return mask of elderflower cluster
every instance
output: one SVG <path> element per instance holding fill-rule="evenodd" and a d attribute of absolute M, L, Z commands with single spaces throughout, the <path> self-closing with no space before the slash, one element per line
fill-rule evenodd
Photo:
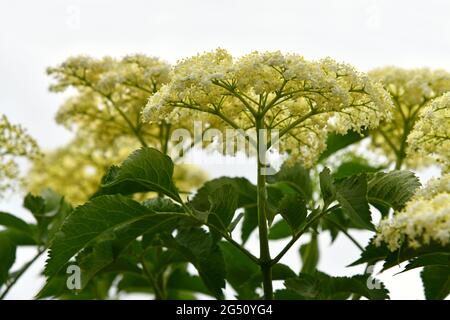
<path fill-rule="evenodd" d="M 378 234 L 375 240 L 376 244 L 386 243 L 388 247 L 391 251 L 395 251 L 404 245 L 414 248 L 419 248 L 434 243 L 446 246 L 450 243 L 450 175 L 447 174 L 438 179 L 433 179 L 408 202 L 403 210 L 397 213 L 391 218 L 383 219 L 378 227 Z"/>
<path fill-rule="evenodd" d="M 14 187 L 17 180 L 20 180 L 19 173 L 19 167 L 17 162 L 17 158 L 26 158 L 31 160 L 39 158 L 40 152 L 36 142 L 26 131 L 22 126 L 11 124 L 5 115 L 1 115 L 0 118 L 0 198 L 5 191 Z"/>
<path fill-rule="evenodd" d="M 329 58 L 318 61 L 308 61 L 299 55 L 276 52 L 254 53 L 235 59 L 223 48 L 180 61 L 173 69 L 171 81 L 152 96 L 143 112 L 144 122 L 156 123 L 162 120 L 177 123 L 200 118 L 214 128 L 221 130 L 228 128 L 251 129 L 262 128 L 279 130 L 281 139 L 280 151 L 290 153 L 292 157 L 303 161 L 304 165 L 311 166 L 326 147 L 325 142 L 328 132 L 346 133 L 350 129 L 357 131 L 366 128 L 375 128 L 382 121 L 388 118 L 393 105 L 389 96 L 382 86 L 347 64 L 338 63 Z"/>
<path fill-rule="evenodd" d="M 423 110 L 420 118 L 408 138 L 408 142 L 410 146 L 410 155 L 414 157 L 427 155 L 433 158 L 442 165 L 445 172 L 450 172 L 450 92 L 440 97 L 433 100 L 430 106 Z"/>
<path fill-rule="evenodd" d="M 137 132 L 149 140 L 154 139 L 157 135 L 157 128 L 149 126 L 142 126 L 139 120 L 141 111 L 149 96 L 158 91 L 163 84 L 169 82 L 169 65 L 156 58 L 139 55 L 133 55 L 118 59 L 107 57 L 100 59 L 96 59 L 84 56 L 70 58 L 59 66 L 48 69 L 48 73 L 54 77 L 56 81 L 50 86 L 50 90 L 57 92 L 65 90 L 70 87 L 77 90 L 76 94 L 65 102 L 58 111 L 56 119 L 58 123 L 62 124 L 70 129 L 89 134 L 96 140 L 106 145 L 118 137 L 135 135 Z"/>
<path fill-rule="evenodd" d="M 422 109 L 428 106 L 431 100 L 441 95 L 450 90 L 450 73 L 443 70 L 431 70 L 426 68 L 418 69 L 405 69 L 394 67 L 387 67 L 371 70 L 368 75 L 373 79 L 381 82 L 391 95 L 395 106 L 393 114 L 392 121 L 383 122 L 377 129 L 371 132 L 373 147 L 387 156 L 389 160 L 394 161 L 399 157 L 404 158 L 406 164 L 410 167 L 419 167 L 428 163 L 430 159 L 424 155 L 413 157 L 406 157 L 409 147 L 406 141 L 408 135 L 413 129 Z"/>

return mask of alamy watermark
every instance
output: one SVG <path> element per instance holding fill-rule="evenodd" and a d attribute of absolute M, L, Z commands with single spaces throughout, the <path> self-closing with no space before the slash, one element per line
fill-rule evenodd
<path fill-rule="evenodd" d="M 66 272 L 68 275 L 66 282 L 66 285 L 69 290 L 81 290 L 81 270 L 79 266 L 75 265 L 69 265 L 66 270 Z"/>
<path fill-rule="evenodd" d="M 373 265 L 369 265 L 366 269 L 366 274 L 370 274 L 369 275 L 366 282 L 367 288 L 371 290 L 377 289 L 381 289 L 381 282 L 372 276 L 375 272 L 375 266 Z"/>

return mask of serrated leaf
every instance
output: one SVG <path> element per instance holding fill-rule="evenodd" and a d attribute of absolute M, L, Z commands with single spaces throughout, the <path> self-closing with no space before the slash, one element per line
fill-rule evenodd
<path fill-rule="evenodd" d="M 292 234 L 295 235 L 302 224 L 305 221 L 307 214 L 306 202 L 302 196 L 297 195 L 288 194 L 283 197 L 278 206 L 278 210 L 283 218 L 285 219 L 292 231 Z"/>
<path fill-rule="evenodd" d="M 124 161 L 120 167 L 113 167 L 104 178 L 100 189 L 95 196 L 110 194 L 121 194 L 126 195 L 141 192 L 155 191 L 166 195 L 176 201 L 182 203 L 177 189 L 172 180 L 174 165 L 171 159 L 166 155 L 153 148 L 144 147 L 135 151 Z"/>
<path fill-rule="evenodd" d="M 23 206 L 27 209 L 36 217 L 40 217 L 46 210 L 46 206 L 45 199 L 40 196 L 36 196 L 29 193 L 25 196 Z"/>
<path fill-rule="evenodd" d="M 234 178 L 226 177 L 219 177 L 221 178 L 214 179 L 207 182 L 198 190 L 196 194 L 192 200 L 189 204 L 196 209 L 202 211 L 208 211 L 210 207 L 210 201 L 209 196 L 214 193 L 214 191 L 221 187 L 225 185 L 230 185 L 234 187 L 234 191 L 237 195 L 237 204 L 238 208 L 240 208 L 251 205 L 256 203 L 256 186 L 249 182 L 247 179 L 239 177 Z"/>
<path fill-rule="evenodd" d="M 252 299 L 256 298 L 255 289 L 260 285 L 260 280 L 253 278 L 260 273 L 260 268 L 248 257 L 229 243 L 222 241 L 220 245 L 224 258 L 226 270 L 226 278 L 229 284 L 233 287 L 237 294 L 239 299 Z"/>
<path fill-rule="evenodd" d="M 335 182 L 335 194 L 336 198 L 343 210 L 356 225 L 374 231 L 375 229 L 371 221 L 371 215 L 367 198 L 367 182 L 365 174 L 354 176 L 342 179 Z"/>
<path fill-rule="evenodd" d="M 302 264 L 301 273 L 311 274 L 315 272 L 317 268 L 318 263 L 320 254 L 319 253 L 318 238 L 316 233 L 312 233 L 310 242 L 309 242 L 300 246 L 300 255 L 302 260 Z"/>
<path fill-rule="evenodd" d="M 223 294 L 222 290 L 225 286 L 225 279 L 226 275 L 225 266 L 225 262 L 221 251 L 218 245 L 212 240 L 211 236 L 202 229 L 199 228 L 181 229 L 175 238 L 169 237 L 165 237 L 165 245 L 170 248 L 177 250 L 191 262 L 195 267 L 205 285 L 216 298 L 223 298 Z"/>
<path fill-rule="evenodd" d="M 395 170 L 390 172 L 380 172 L 368 175 L 368 185 L 367 189 L 368 199 L 371 204 L 383 207 L 392 208 L 398 210 L 402 209 L 405 204 L 412 196 L 421 185 L 417 177 L 412 172 Z"/>
<path fill-rule="evenodd" d="M 333 277 L 317 271 L 314 275 L 301 273 L 297 278 L 288 279 L 285 283 L 286 289 L 298 295 L 300 299 L 339 300 L 347 299 L 353 295 L 363 296 L 371 300 L 376 300 L 389 299 L 389 294 L 382 283 L 378 282 L 379 287 L 368 288 L 368 275 L 358 275 L 351 277 Z"/>
<path fill-rule="evenodd" d="M 446 298 L 450 293 L 450 266 L 426 266 L 421 273 L 421 277 L 424 288 L 425 296 L 427 300 L 442 300 Z"/>
<path fill-rule="evenodd" d="M 110 234 L 118 230 L 131 230 L 132 237 L 140 232 L 163 231 L 169 222 L 179 219 L 183 216 L 178 213 L 158 213 L 142 205 L 135 201 L 120 195 L 115 195 L 111 196 L 100 196 L 77 208 L 73 212 L 66 220 L 61 229 L 56 235 L 51 244 L 49 257 L 45 271 L 46 275 L 51 276 L 55 275 L 62 266 L 71 258 L 86 247 L 93 244 L 95 240 L 101 239 L 105 235 Z"/>
<path fill-rule="evenodd" d="M 427 266 L 439 266 L 450 267 L 450 253 L 431 253 L 412 259 L 405 267 L 404 272 L 417 268 Z"/>
<path fill-rule="evenodd" d="M 238 196 L 233 185 L 229 184 L 224 184 L 213 191 L 209 196 L 210 207 L 209 211 L 208 220 L 209 223 L 225 233 L 229 233 L 229 227 L 231 223 L 238 206 Z M 213 237 L 216 241 L 220 240 L 221 236 L 217 231 L 212 228 L 211 227 L 210 231 Z"/>
<path fill-rule="evenodd" d="M 29 193 L 24 199 L 24 207 L 28 209 L 33 215 L 37 222 L 36 242 L 47 244 L 49 240 L 53 237 L 56 230 L 58 230 L 66 216 L 72 211 L 71 205 L 66 202 L 62 196 L 50 189 L 44 189 L 39 196 L 33 195 Z"/>
<path fill-rule="evenodd" d="M 449 246 L 444 246 L 435 243 L 431 243 L 428 245 L 417 248 L 413 248 L 405 246 L 395 251 L 390 251 L 384 242 L 378 246 L 375 245 L 372 239 L 361 254 L 360 258 L 348 266 L 353 266 L 364 263 L 373 264 L 379 261 L 384 261 L 382 272 L 405 261 L 431 254 L 448 254 L 449 250 Z"/>
<path fill-rule="evenodd" d="M 312 195 L 312 184 L 308 169 L 307 171 L 301 164 L 297 163 L 292 165 L 285 162 L 282 166 L 279 172 L 271 176 L 267 176 L 267 182 L 273 184 L 282 182 L 286 183 L 303 196 L 304 199 L 310 199 Z"/>
<path fill-rule="evenodd" d="M 231 184 L 234 188 L 234 192 L 238 196 L 237 205 L 238 208 L 244 208 L 244 217 L 243 217 L 241 233 L 242 242 L 245 243 L 248 239 L 253 230 L 258 226 L 258 219 L 256 205 L 257 194 L 256 193 L 256 186 L 249 182 L 247 179 L 239 177 L 234 178 L 226 177 L 219 177 L 221 178 L 214 179 L 207 182 L 199 189 L 193 199 L 189 204 L 197 210 L 207 212 L 210 207 L 209 195 L 213 193 L 213 191 L 222 186 Z"/>

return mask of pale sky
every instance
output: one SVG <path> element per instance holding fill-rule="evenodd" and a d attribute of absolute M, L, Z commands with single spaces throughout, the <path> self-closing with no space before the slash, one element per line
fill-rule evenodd
<path fill-rule="evenodd" d="M 54 115 L 64 96 L 47 92 L 49 80 L 45 73 L 46 67 L 60 63 L 70 55 L 85 54 L 99 57 L 104 55 L 119 56 L 134 53 L 143 53 L 160 57 L 172 63 L 181 58 L 220 47 L 225 48 L 236 56 L 256 50 L 276 50 L 299 53 L 312 60 L 328 56 L 353 64 L 362 72 L 374 67 L 389 65 L 408 67 L 427 67 L 450 69 L 450 1 L 386 0 L 312 0 L 306 1 L 284 0 L 226 0 L 166 0 L 162 1 L 52 0 L 0 0 L 0 112 L 8 115 L 11 121 L 23 124 L 44 148 L 56 147 L 69 140 L 71 134 L 54 123 Z M 319 268 L 334 275 L 351 274 L 361 270 L 344 268 L 358 255 L 358 250 L 341 237 L 333 247 L 328 247 L 328 235 L 321 237 L 323 253 Z M 416 271 L 392 277 L 393 271 L 380 276 L 390 290 L 392 298 L 423 298 L 420 280 Z M 8 298 L 30 299 L 44 281 L 35 275 L 44 261 L 40 261 L 10 294 Z M 252 175 L 247 174 L 248 163 L 238 168 L 210 166 L 211 177 L 222 175 L 244 175 L 252 179 Z M 0 202 L 0 210 L 24 214 L 20 206 L 20 194 Z M 297 253 L 294 249 L 283 261 L 295 268 L 299 266 Z M 31 253 L 25 250 L 20 252 L 18 260 L 22 263 Z M 358 234 L 363 241 L 368 235 Z"/>

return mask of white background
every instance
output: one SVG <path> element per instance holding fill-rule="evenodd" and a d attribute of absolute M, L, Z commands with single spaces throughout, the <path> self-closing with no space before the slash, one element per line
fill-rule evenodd
<path fill-rule="evenodd" d="M 64 144 L 72 135 L 54 123 L 54 114 L 65 96 L 47 93 L 49 81 L 44 68 L 60 63 L 70 55 L 85 54 L 100 57 L 104 55 L 119 56 L 132 53 L 143 53 L 161 57 L 173 64 L 178 59 L 221 46 L 236 56 L 256 50 L 276 50 L 299 53 L 311 60 L 328 56 L 353 64 L 362 71 L 375 67 L 390 65 L 406 67 L 429 67 L 450 69 L 450 2 L 442 0 L 414 1 L 341 0 L 313 1 L 276 0 L 226 1 L 209 0 L 119 1 L 95 0 L 74 1 L 60 0 L 0 0 L 0 113 L 6 113 L 12 122 L 22 123 L 45 149 Z M 354 274 L 362 268 L 344 268 L 358 256 L 358 250 L 346 239 L 341 237 L 330 248 L 328 234 L 320 237 L 322 253 L 319 269 L 334 275 Z M 422 299 L 423 295 L 418 272 L 414 271 L 392 277 L 396 270 L 380 275 L 390 290 L 392 299 Z M 32 298 L 44 281 L 37 275 L 44 262 L 42 258 L 9 294 L 7 298 L 26 299 Z M 245 161 L 239 166 L 206 166 L 212 177 L 223 175 L 242 175 L 254 180 L 252 162 Z M 28 219 L 25 211 L 21 209 L 21 195 L 14 195 L 0 202 L 0 210 L 12 212 Z M 296 250 L 292 250 L 282 261 L 297 271 L 300 265 Z M 19 264 L 24 262 L 33 252 L 21 249 L 18 259 Z M 364 244 L 367 240 L 367 234 L 354 232 Z M 281 244 L 276 244 L 273 249 L 274 254 L 280 248 Z M 426 174 L 421 177 L 426 180 L 430 176 Z"/>

